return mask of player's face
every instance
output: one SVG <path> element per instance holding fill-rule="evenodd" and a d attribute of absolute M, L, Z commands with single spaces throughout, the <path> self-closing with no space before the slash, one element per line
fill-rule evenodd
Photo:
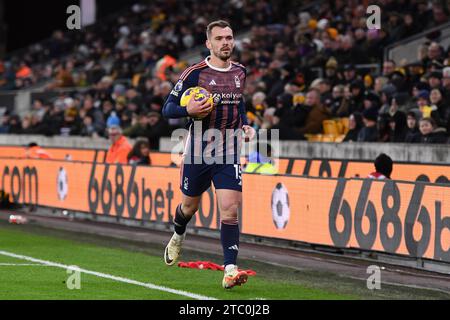
<path fill-rule="evenodd" d="M 211 52 L 215 56 L 220 59 L 224 61 L 228 60 L 231 56 L 232 52 L 234 48 L 234 39 L 232 30 L 228 27 L 224 28 L 218 27 L 214 27 L 211 31 L 210 38 L 206 42 L 207 47 Z"/>

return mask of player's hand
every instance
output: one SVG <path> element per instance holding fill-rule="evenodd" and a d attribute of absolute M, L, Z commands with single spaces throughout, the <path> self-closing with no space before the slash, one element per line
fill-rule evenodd
<path fill-rule="evenodd" d="M 195 101 L 194 99 L 190 99 L 187 105 L 187 111 L 189 115 L 190 116 L 196 118 L 203 118 L 207 116 L 211 111 L 214 105 L 210 102 L 209 97 L 200 101 Z"/>
<path fill-rule="evenodd" d="M 252 127 L 248 125 L 243 125 L 242 128 L 244 132 L 245 136 L 245 140 L 246 142 L 250 141 L 254 138 L 256 134 L 256 130 Z"/>

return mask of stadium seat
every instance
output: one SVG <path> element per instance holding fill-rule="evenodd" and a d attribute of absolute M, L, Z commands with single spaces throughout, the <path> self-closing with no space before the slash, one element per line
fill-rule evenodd
<path fill-rule="evenodd" d="M 343 142 L 344 139 L 346 135 L 344 134 L 340 134 L 342 135 L 337 135 L 339 136 L 335 137 L 335 141 L 333 142 L 339 143 Z"/>
<path fill-rule="evenodd" d="M 305 138 L 306 137 L 308 142 L 321 142 L 322 140 L 322 134 L 305 134 Z"/>
<path fill-rule="evenodd" d="M 324 134 L 329 135 L 338 135 L 339 133 L 339 131 L 337 123 L 335 120 L 325 120 L 322 122 Z"/>
<path fill-rule="evenodd" d="M 321 143 L 322 142 L 335 142 L 336 135 L 332 134 L 326 134 L 322 135 Z"/>
<path fill-rule="evenodd" d="M 349 118 L 347 117 L 343 118 L 340 118 L 340 122 L 343 126 L 343 132 L 342 130 L 341 134 L 347 134 L 347 133 L 349 130 Z"/>
<path fill-rule="evenodd" d="M 342 134 L 344 130 L 344 126 L 340 120 L 341 119 L 337 119 L 336 122 L 337 127 L 338 129 L 338 133 L 341 134 Z"/>

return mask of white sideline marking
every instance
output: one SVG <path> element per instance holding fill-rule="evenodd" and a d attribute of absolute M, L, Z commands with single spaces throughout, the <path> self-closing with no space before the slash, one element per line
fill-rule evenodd
<path fill-rule="evenodd" d="M 151 289 L 167 292 L 199 300 L 217 300 L 217 299 L 192 293 L 185 291 L 173 289 L 167 287 L 156 285 L 149 283 L 145 283 L 130 279 L 122 277 L 114 276 L 109 274 L 97 272 L 85 269 L 80 268 L 79 271 L 83 273 L 90 274 L 99 277 L 139 286 L 145 287 Z M 66 265 L 49 261 L 37 259 L 32 257 L 21 255 L 16 254 L 0 250 L 0 255 L 11 257 L 28 261 L 38 263 L 43 265 L 56 267 L 64 269 L 70 269 L 74 267 Z"/>
<path fill-rule="evenodd" d="M 45 266 L 47 265 L 39 264 L 34 264 L 18 263 L 0 263 L 0 266 Z"/>

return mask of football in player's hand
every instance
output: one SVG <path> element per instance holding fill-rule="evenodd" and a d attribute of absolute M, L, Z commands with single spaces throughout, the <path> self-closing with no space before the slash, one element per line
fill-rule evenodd
<path fill-rule="evenodd" d="M 197 87 L 188 88 L 183 94 L 180 100 L 180 106 L 185 107 L 188 105 L 190 100 L 193 99 L 197 102 L 202 103 L 205 99 L 209 99 L 207 101 L 213 105 L 213 98 L 209 91 L 202 87 L 197 86 Z M 205 117 L 209 114 L 207 113 L 200 117 L 195 117 L 196 119 L 200 118 L 200 119 Z"/>

